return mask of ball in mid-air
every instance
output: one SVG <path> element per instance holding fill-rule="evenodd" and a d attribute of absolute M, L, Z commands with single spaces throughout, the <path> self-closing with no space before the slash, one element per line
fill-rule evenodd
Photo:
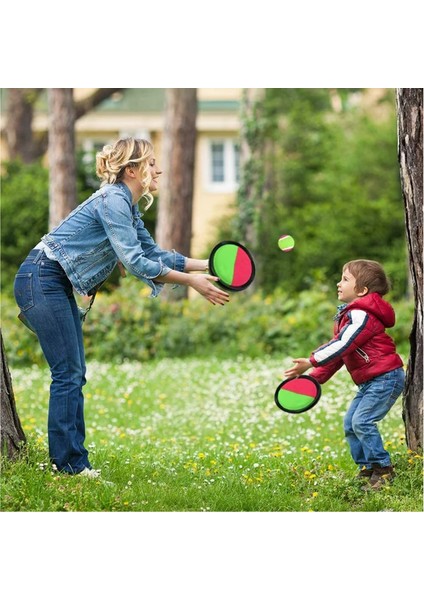
<path fill-rule="evenodd" d="M 280 249 L 284 252 L 286 252 L 290 251 L 294 248 L 295 242 L 293 237 L 289 235 L 281 235 L 278 241 L 278 245 Z"/>

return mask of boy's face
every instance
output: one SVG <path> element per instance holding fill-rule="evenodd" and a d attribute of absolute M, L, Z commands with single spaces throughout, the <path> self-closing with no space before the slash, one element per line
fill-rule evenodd
<path fill-rule="evenodd" d="M 356 282 L 356 278 L 350 273 L 348 269 L 345 269 L 342 274 L 341 280 L 337 283 L 338 297 L 339 300 L 346 303 L 350 303 L 357 298 L 365 295 L 367 290 L 366 289 L 357 291 L 355 290 Z"/>

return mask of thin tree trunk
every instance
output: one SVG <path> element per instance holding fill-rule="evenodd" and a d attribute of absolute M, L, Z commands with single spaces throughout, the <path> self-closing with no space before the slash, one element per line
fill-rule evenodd
<path fill-rule="evenodd" d="M 186 256 L 190 256 L 191 249 L 195 151 L 196 135 L 197 101 L 197 88 L 172 88 L 166 90 L 166 100 L 162 168 L 163 172 L 160 191 L 156 232 L 156 241 L 163 249 L 174 249 Z M 174 291 L 170 297 L 187 297 L 187 290 L 184 286 Z"/>
<path fill-rule="evenodd" d="M 402 190 L 405 209 L 405 218 L 410 268 L 415 302 L 414 320 L 410 337 L 411 350 L 407 370 L 405 391 L 403 401 L 403 413 L 406 430 L 406 437 L 408 448 L 416 452 L 423 448 L 423 265 L 422 261 L 423 255 L 423 90 L 414 88 L 398 88 L 397 93 L 398 133 L 398 153 Z"/>
<path fill-rule="evenodd" d="M 27 164 L 34 161 L 37 157 L 37 148 L 34 139 L 32 128 L 32 124 L 34 109 L 34 103 L 42 89 L 34 88 L 10 88 L 7 90 L 6 113 L 6 119 L 5 130 L 8 149 L 9 160 L 20 159 Z"/>
<path fill-rule="evenodd" d="M 2 455 L 10 459 L 16 458 L 22 445 L 26 442 L 26 438 L 22 428 L 16 408 L 11 376 L 9 370 L 1 330 L 0 328 L 1 350 L 1 392 L 0 405 L 1 409 L 0 414 L 0 434 L 1 446 L 0 450 Z"/>
<path fill-rule="evenodd" d="M 49 144 L 48 151 L 50 172 L 49 203 L 49 229 L 53 228 L 75 208 L 77 203 L 76 176 L 75 135 L 74 131 L 75 119 L 75 112 L 72 88 L 53 88 L 48 90 L 49 118 Z"/>

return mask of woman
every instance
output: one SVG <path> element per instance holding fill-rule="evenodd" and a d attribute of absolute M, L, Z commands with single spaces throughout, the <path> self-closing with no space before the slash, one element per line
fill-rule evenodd
<path fill-rule="evenodd" d="M 84 444 L 85 437 L 83 388 L 86 370 L 84 352 L 81 315 L 74 297 L 73 288 L 80 294 L 94 297 L 97 290 L 119 262 L 133 275 L 151 287 L 153 297 L 157 296 L 165 283 L 190 286 L 211 303 L 222 305 L 229 301 L 229 295 L 212 284 L 218 278 L 192 271 L 207 271 L 207 260 L 188 258 L 175 251 L 165 251 L 158 247 L 144 226 L 138 207 L 139 200 L 144 198 L 146 210 L 154 200 L 151 193 L 158 189 L 158 179 L 161 172 L 156 162 L 152 145 L 146 140 L 127 138 L 106 146 L 96 156 L 96 171 L 102 183 L 99 190 L 74 210 L 33 249 L 21 266 L 15 278 L 15 298 L 21 310 L 20 318 L 36 333 L 51 371 L 51 382 L 48 421 L 49 454 L 52 462 L 60 472 L 95 477 L 100 473 L 92 468 Z"/>

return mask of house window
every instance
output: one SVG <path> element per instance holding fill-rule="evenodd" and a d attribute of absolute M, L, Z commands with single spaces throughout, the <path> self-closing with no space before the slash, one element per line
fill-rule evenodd
<path fill-rule="evenodd" d="M 238 143 L 232 139 L 211 139 L 208 141 L 207 176 L 207 187 L 209 191 L 224 192 L 231 192 L 236 190 L 238 186 L 240 174 L 240 155 Z"/>
<path fill-rule="evenodd" d="M 224 151 L 225 147 L 223 142 L 211 142 L 211 154 L 212 178 L 212 183 L 219 183 L 225 181 L 225 172 Z"/>

